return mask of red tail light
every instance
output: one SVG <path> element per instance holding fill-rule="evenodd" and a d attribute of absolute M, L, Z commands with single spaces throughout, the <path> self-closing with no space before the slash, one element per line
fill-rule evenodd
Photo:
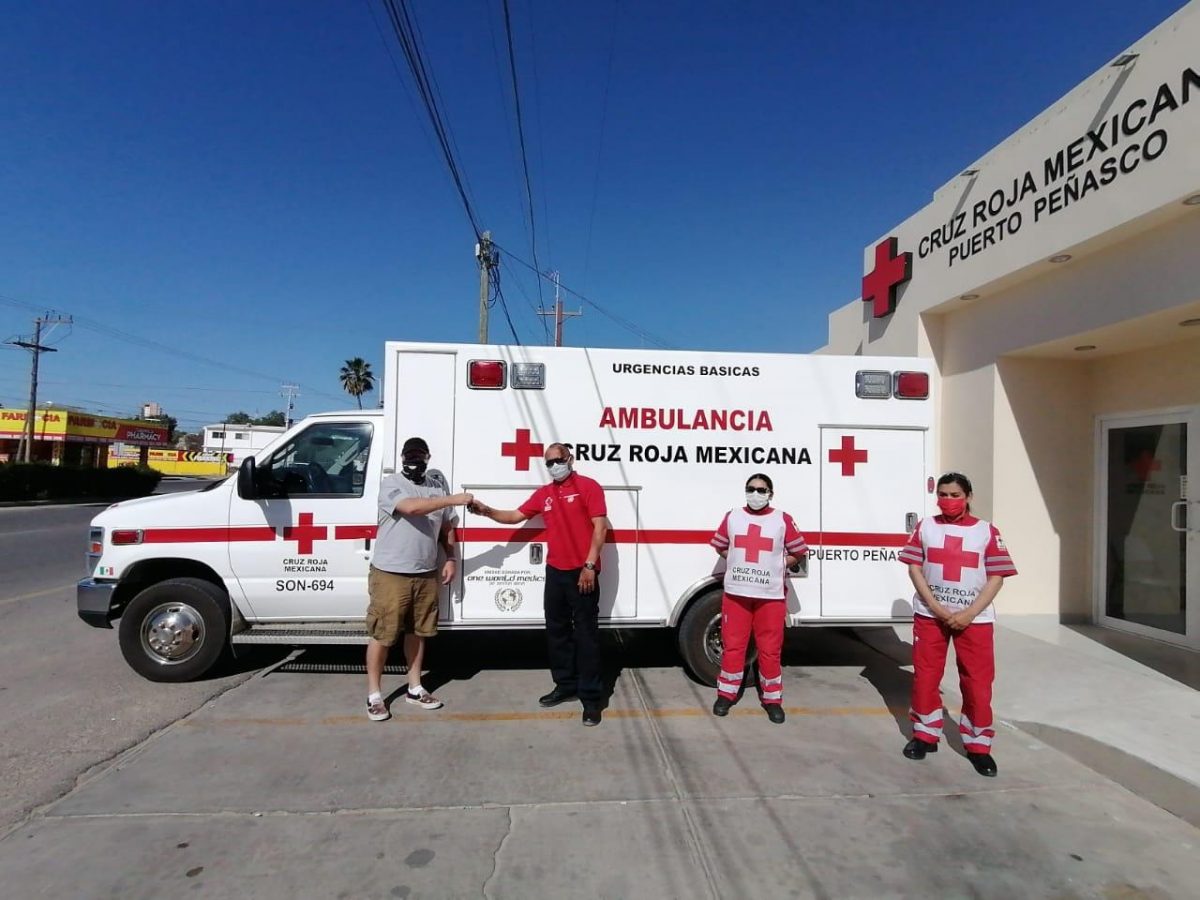
<path fill-rule="evenodd" d="M 468 365 L 468 386 L 473 389 L 498 390 L 503 389 L 506 384 L 506 364 L 499 360 L 471 360 Z"/>
<path fill-rule="evenodd" d="M 924 372 L 896 372 L 894 378 L 894 397 L 904 399 L 927 399 L 929 395 L 929 374 Z"/>
<path fill-rule="evenodd" d="M 128 529 L 124 530 L 114 530 L 111 534 L 111 543 L 115 546 L 140 544 L 143 538 L 143 534 L 141 530 L 135 530 Z"/>

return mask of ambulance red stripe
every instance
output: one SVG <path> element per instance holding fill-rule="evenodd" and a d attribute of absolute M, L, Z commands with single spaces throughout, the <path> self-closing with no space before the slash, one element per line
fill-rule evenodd
<path fill-rule="evenodd" d="M 154 528 L 143 530 L 142 543 L 189 543 L 274 541 L 277 537 L 275 529 L 269 526 L 218 526 L 216 527 L 181 528 Z"/>
<path fill-rule="evenodd" d="M 143 543 L 205 543 L 275 541 L 278 537 L 275 529 L 268 526 L 218 526 L 194 528 L 157 528 L 143 530 Z M 608 543 L 674 545 L 708 544 L 714 532 L 706 529 L 614 529 L 609 534 Z M 904 547 L 909 535 L 902 533 L 815 532 L 801 530 L 810 547 L 832 546 L 847 547 Z M 456 530 L 460 542 L 532 542 L 545 540 L 545 528 L 469 527 Z M 354 540 L 375 539 L 377 531 L 376 525 L 336 525 L 334 529 L 334 540 Z"/>
<path fill-rule="evenodd" d="M 713 530 L 659 529 L 614 529 L 609 534 L 608 543 L 623 544 L 708 544 L 713 534 Z M 809 545 L 818 546 L 903 547 L 909 538 L 905 533 L 814 532 L 802 530 Z M 544 540 L 545 530 L 541 528 L 519 528 L 474 527 L 458 529 L 457 534 L 460 542 L 524 542 Z"/>

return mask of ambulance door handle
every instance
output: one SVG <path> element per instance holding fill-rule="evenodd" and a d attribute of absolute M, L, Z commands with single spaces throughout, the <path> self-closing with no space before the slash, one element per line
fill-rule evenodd
<path fill-rule="evenodd" d="M 529 563 L 534 566 L 541 565 L 543 561 L 544 546 L 539 543 L 530 544 L 529 557 Z"/>
<path fill-rule="evenodd" d="M 911 533 L 916 527 L 919 518 L 917 513 L 913 512 L 908 512 L 905 517 L 905 528 L 906 532 Z"/>
<path fill-rule="evenodd" d="M 1173 503 L 1171 507 L 1170 524 L 1173 531 L 1181 533 L 1186 533 L 1189 529 L 1187 523 L 1188 516 L 1187 511 L 1188 501 L 1182 500 Z M 1181 509 L 1184 512 L 1182 518 L 1178 514 Z"/>

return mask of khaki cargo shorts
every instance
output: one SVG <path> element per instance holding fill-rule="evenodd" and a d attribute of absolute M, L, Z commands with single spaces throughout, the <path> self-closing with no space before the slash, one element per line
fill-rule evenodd
<path fill-rule="evenodd" d="M 431 637 L 437 634 L 440 586 L 436 571 L 422 574 L 400 574 L 383 571 L 372 566 L 369 571 L 368 586 L 370 600 L 365 621 L 366 629 L 371 638 L 384 646 L 392 646 L 400 634 L 411 633 L 423 637 Z"/>

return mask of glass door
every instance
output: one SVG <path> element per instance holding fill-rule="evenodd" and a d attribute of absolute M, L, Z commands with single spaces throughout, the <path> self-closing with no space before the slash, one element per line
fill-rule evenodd
<path fill-rule="evenodd" d="M 1200 498 L 1188 490 L 1188 470 L 1195 471 L 1200 453 L 1200 414 L 1194 409 L 1136 417 L 1105 417 L 1100 420 L 1099 441 L 1097 580 L 1098 618 L 1102 623 L 1176 643 L 1200 647 L 1200 613 L 1197 591 L 1200 569 Z"/>

